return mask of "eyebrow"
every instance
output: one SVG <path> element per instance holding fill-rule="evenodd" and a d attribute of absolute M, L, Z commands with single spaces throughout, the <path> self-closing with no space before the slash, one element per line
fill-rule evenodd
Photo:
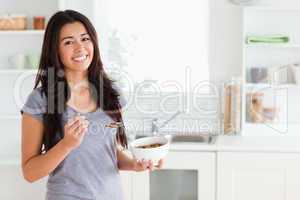
<path fill-rule="evenodd" d="M 69 36 L 62 38 L 61 41 L 65 40 L 66 39 L 73 39 L 75 37 L 71 36 Z M 90 35 L 88 33 L 84 33 L 79 35 L 82 37 L 86 35 Z"/>

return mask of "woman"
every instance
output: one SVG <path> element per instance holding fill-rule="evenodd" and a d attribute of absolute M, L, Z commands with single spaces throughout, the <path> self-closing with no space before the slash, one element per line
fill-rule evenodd
<path fill-rule="evenodd" d="M 96 32 L 90 21 L 85 16 L 75 11 L 68 10 L 58 12 L 52 16 L 48 23 L 45 33 L 42 49 L 41 58 L 33 92 L 29 96 L 22 110 L 22 163 L 23 175 L 27 181 L 32 182 L 49 175 L 46 200 L 123 200 L 120 183 L 119 169 L 136 171 L 153 170 L 153 164 L 149 161 L 138 161 L 127 156 L 121 149 L 127 147 L 127 141 L 123 125 L 112 128 L 105 126 L 115 122 L 123 123 L 121 112 L 124 102 L 113 82 L 109 79 L 104 71 L 100 56 Z M 162 161 L 160 161 L 158 168 L 162 167 Z"/>

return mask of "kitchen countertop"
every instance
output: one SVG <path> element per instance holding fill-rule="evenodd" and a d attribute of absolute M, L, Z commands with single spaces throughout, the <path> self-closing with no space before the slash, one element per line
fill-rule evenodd
<path fill-rule="evenodd" d="M 170 151 L 194 151 L 217 152 L 263 152 L 286 153 L 300 153 L 300 136 L 217 136 L 215 143 L 211 144 L 195 143 L 191 142 L 187 143 L 172 143 L 170 147 Z"/>
<path fill-rule="evenodd" d="M 186 143 L 182 142 L 178 143 L 171 143 L 170 147 L 170 151 L 174 152 L 178 151 L 193 152 L 250 152 L 265 153 L 263 152 L 272 153 L 300 153 L 300 136 L 218 136 L 213 144 L 209 144 L 193 142 Z M 0 164 L 8 165 L 20 164 L 20 155 L 10 155 L 5 157 L 2 154 Z M 130 152 L 126 150 L 126 152 Z"/>

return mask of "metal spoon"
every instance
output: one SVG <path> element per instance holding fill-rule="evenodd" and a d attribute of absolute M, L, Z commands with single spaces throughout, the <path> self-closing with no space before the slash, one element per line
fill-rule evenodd
<path fill-rule="evenodd" d="M 121 122 L 111 122 L 113 123 L 106 124 L 105 127 L 112 128 L 114 128 L 125 127 L 123 123 Z"/>

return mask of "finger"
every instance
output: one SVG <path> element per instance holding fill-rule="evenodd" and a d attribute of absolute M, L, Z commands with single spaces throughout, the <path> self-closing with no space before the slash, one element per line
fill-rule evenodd
<path fill-rule="evenodd" d="M 74 123 L 71 127 L 70 126 L 68 130 L 71 132 L 77 132 L 78 130 L 82 125 L 82 121 L 81 120 L 77 120 L 76 123 Z"/>
<path fill-rule="evenodd" d="M 70 132 L 74 134 L 73 135 L 77 136 L 80 135 L 82 127 L 80 126 L 79 126 L 73 131 Z"/>
<path fill-rule="evenodd" d="M 77 118 L 71 118 L 71 120 L 70 118 L 66 124 L 67 127 L 70 127 L 71 126 L 76 122 Z"/>
<path fill-rule="evenodd" d="M 148 165 L 149 170 L 152 171 L 154 170 L 154 168 L 152 160 L 149 160 Z"/>
<path fill-rule="evenodd" d="M 79 131 L 78 136 L 83 137 L 86 133 L 87 132 L 87 128 L 84 127 Z"/>
<path fill-rule="evenodd" d="M 64 134 L 69 134 L 73 132 L 77 129 L 79 125 L 79 121 L 74 119 L 72 119 L 65 125 L 64 130 Z"/>
<path fill-rule="evenodd" d="M 86 127 L 86 125 L 81 121 L 78 127 L 76 128 L 74 132 L 76 135 L 80 135 L 84 130 Z"/>
<path fill-rule="evenodd" d="M 72 119 L 66 124 L 66 128 L 69 129 L 73 129 L 73 128 L 78 126 L 76 124 L 79 122 L 80 122 L 80 120 L 76 118 L 73 119 Z"/>
<path fill-rule="evenodd" d="M 164 160 L 162 159 L 160 159 L 157 166 L 158 169 L 161 169 L 164 163 Z"/>
<path fill-rule="evenodd" d="M 84 128 L 88 128 L 89 124 L 90 123 L 86 120 L 84 120 L 83 122 L 82 120 L 81 126 Z"/>
<path fill-rule="evenodd" d="M 82 121 L 86 120 L 86 117 L 84 116 L 78 116 L 80 115 L 74 117 L 70 120 L 73 120 L 73 122 L 76 121 Z M 70 123 L 70 127 L 71 126 L 75 123 Z"/>
<path fill-rule="evenodd" d="M 141 165 L 143 169 L 147 169 L 148 164 L 146 160 L 142 159 L 141 164 Z"/>
<path fill-rule="evenodd" d="M 135 162 L 134 164 L 135 166 L 135 170 L 138 171 L 141 166 L 141 161 L 136 159 L 135 159 L 134 163 Z"/>
<path fill-rule="evenodd" d="M 80 122 L 76 122 L 76 125 L 75 123 L 73 127 L 72 125 L 72 127 L 68 129 L 68 133 L 73 134 L 75 134 L 76 135 L 80 130 L 81 125 Z"/>

